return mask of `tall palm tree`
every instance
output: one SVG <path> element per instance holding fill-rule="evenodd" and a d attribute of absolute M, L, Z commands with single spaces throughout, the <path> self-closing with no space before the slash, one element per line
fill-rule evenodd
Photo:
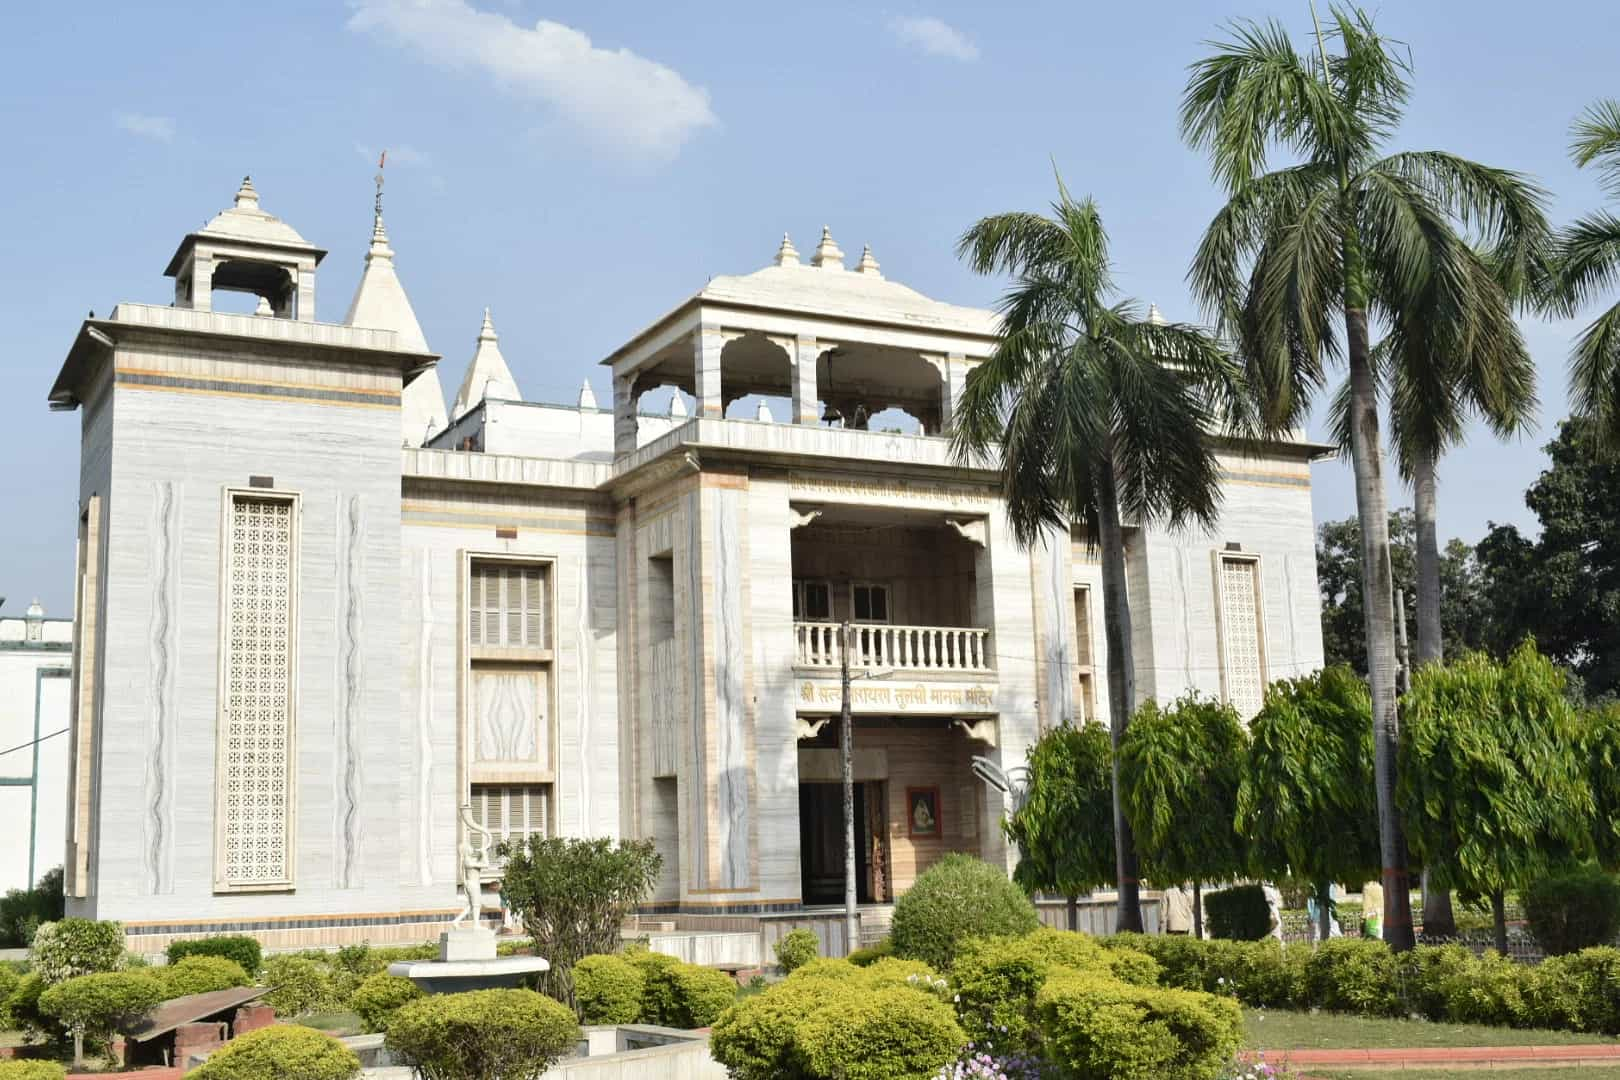
<path fill-rule="evenodd" d="M 1481 418 L 1500 439 L 1521 432 L 1536 408 L 1535 367 L 1513 315 L 1511 291 L 1522 298 L 1532 286 L 1494 264 L 1486 253 L 1465 252 L 1462 275 L 1437 275 L 1370 355 L 1376 379 L 1389 399 L 1391 445 L 1400 477 L 1412 486 L 1414 502 L 1416 585 L 1416 637 L 1413 659 L 1416 668 L 1443 660 L 1439 547 L 1437 534 L 1438 460 L 1449 449 L 1462 443 L 1469 419 Z M 1445 937 L 1456 934 L 1449 892 L 1425 870 L 1423 880 L 1424 932 Z M 1333 401 L 1331 422 L 1342 453 L 1350 453 L 1349 384 L 1344 384 Z M 1538 279 L 1544 276 L 1545 258 L 1536 258 Z"/>
<path fill-rule="evenodd" d="M 1620 302 L 1613 304 L 1582 332 L 1574 346 L 1571 368 L 1571 395 L 1576 412 L 1592 419 L 1601 439 L 1609 448 L 1620 448 Z M 1620 282 L 1620 219 L 1607 210 L 1597 210 L 1578 219 L 1559 233 L 1556 250 L 1555 300 L 1572 311 Z M 1572 126 L 1571 155 L 1578 166 L 1596 165 L 1604 191 L 1620 200 L 1620 101 L 1608 99 L 1593 104 Z"/>
<path fill-rule="evenodd" d="M 1235 22 L 1226 40 L 1211 43 L 1213 54 L 1193 64 L 1181 107 L 1184 139 L 1206 152 L 1229 200 L 1206 229 L 1189 276 L 1197 295 L 1235 342 L 1271 431 L 1298 427 L 1323 381 L 1325 361 L 1343 353 L 1351 387 L 1347 410 L 1361 532 L 1386 937 L 1398 949 L 1413 945 L 1406 844 L 1395 802 L 1397 719 L 1393 596 L 1384 467 L 1368 326 L 1374 318 L 1396 327 L 1437 277 L 1452 279 L 1447 289 L 1466 292 L 1468 257 L 1451 221 L 1464 222 L 1505 267 L 1526 265 L 1535 246 L 1540 192 L 1523 177 L 1440 151 L 1381 152 L 1398 125 L 1409 91 L 1410 66 L 1359 10 L 1334 8 L 1329 20 L 1338 52 L 1330 56 L 1320 27 L 1313 50 L 1297 51 L 1279 23 Z M 1281 147 L 1296 158 L 1295 163 L 1267 172 L 1267 154 Z M 1342 343 L 1334 331 L 1335 316 L 1342 317 Z"/>
<path fill-rule="evenodd" d="M 1116 297 L 1104 225 L 1093 201 L 1073 199 L 1059 180 L 1059 195 L 1050 215 L 1010 213 L 984 218 L 963 234 L 957 250 L 977 272 L 1010 274 L 1013 284 L 1001 303 L 1002 333 L 993 355 L 969 374 L 953 425 L 954 452 L 963 460 L 998 460 L 1011 528 L 1020 543 L 1033 546 L 1083 520 L 1101 551 L 1111 734 L 1116 752 L 1136 703 L 1130 610 L 1126 590 L 1124 523 L 1214 524 L 1220 500 L 1220 472 L 1208 433 L 1225 426 L 1242 431 L 1250 415 L 1241 368 L 1200 329 L 1146 317 L 1137 303 Z M 1141 930 L 1136 844 L 1122 810 L 1115 756 L 1113 804 L 1119 930 Z"/>

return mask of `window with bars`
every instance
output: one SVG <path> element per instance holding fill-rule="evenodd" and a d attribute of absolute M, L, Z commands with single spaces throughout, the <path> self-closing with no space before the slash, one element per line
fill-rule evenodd
<path fill-rule="evenodd" d="M 1222 683 L 1226 699 L 1245 721 L 1253 717 L 1261 707 L 1266 682 L 1262 617 L 1259 604 L 1259 565 L 1257 559 L 1219 555 L 1217 564 L 1222 656 Z"/>
<path fill-rule="evenodd" d="M 1096 715 L 1095 692 L 1095 676 L 1092 645 L 1093 641 L 1093 629 L 1091 611 L 1091 589 L 1088 585 L 1073 589 L 1076 687 L 1080 709 L 1080 720 L 1092 720 Z"/>
<path fill-rule="evenodd" d="M 216 883 L 222 889 L 291 888 L 294 875 L 294 637 L 297 584 L 296 544 L 297 506 L 296 497 L 234 492 L 228 495 L 224 563 L 222 698 L 218 741 Z"/>
<path fill-rule="evenodd" d="M 526 842 L 530 836 L 546 837 L 550 835 L 551 785 L 503 785 L 473 784 L 471 796 L 471 815 L 474 821 L 491 832 L 495 842 Z"/>
<path fill-rule="evenodd" d="M 542 649 L 547 647 L 546 589 L 548 568 L 543 564 L 487 560 L 473 560 L 469 576 L 469 628 L 471 644 L 476 647 Z"/>

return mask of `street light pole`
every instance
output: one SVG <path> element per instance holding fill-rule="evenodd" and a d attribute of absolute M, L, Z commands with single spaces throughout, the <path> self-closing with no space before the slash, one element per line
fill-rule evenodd
<path fill-rule="evenodd" d="M 852 717 L 850 665 L 851 623 L 846 619 L 841 626 L 841 707 L 840 730 L 843 811 L 845 838 L 844 898 L 845 916 L 846 954 L 859 947 L 856 904 L 856 864 L 852 741 Z"/>

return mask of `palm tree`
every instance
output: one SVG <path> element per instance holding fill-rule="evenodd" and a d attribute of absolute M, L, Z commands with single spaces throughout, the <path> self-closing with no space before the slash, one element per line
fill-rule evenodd
<path fill-rule="evenodd" d="M 1443 660 L 1440 566 L 1437 532 L 1437 464 L 1441 455 L 1464 440 L 1467 421 L 1481 418 L 1500 439 L 1522 431 L 1536 408 L 1535 367 L 1515 320 L 1509 290 L 1521 297 L 1533 286 L 1503 271 L 1485 254 L 1468 252 L 1462 275 L 1437 275 L 1370 355 L 1376 378 L 1389 399 L 1391 445 L 1400 477 L 1412 486 L 1414 501 L 1416 584 L 1416 640 L 1413 658 L 1416 669 Z M 1425 871 L 1422 882 L 1425 934 L 1453 937 L 1456 926 L 1448 892 Z M 1350 453 L 1349 384 L 1343 385 L 1332 404 L 1332 426 L 1341 451 Z M 1544 258 L 1537 258 L 1538 277 L 1544 275 Z"/>
<path fill-rule="evenodd" d="M 1212 43 L 1213 54 L 1193 64 L 1182 107 L 1182 133 L 1191 146 L 1206 151 L 1229 199 L 1206 230 L 1189 276 L 1196 294 L 1235 343 L 1271 432 L 1299 426 L 1324 378 L 1324 361 L 1344 354 L 1350 380 L 1347 413 L 1362 539 L 1386 939 L 1398 949 L 1413 945 L 1406 845 L 1395 803 L 1397 720 L 1393 600 L 1384 469 L 1369 332 L 1371 318 L 1397 328 L 1438 277 L 1458 295 L 1467 291 L 1469 255 L 1452 222 L 1465 223 L 1505 269 L 1527 266 L 1535 249 L 1541 192 L 1523 177 L 1440 151 L 1409 151 L 1380 156 L 1399 122 L 1408 94 L 1409 65 L 1356 9 L 1334 9 L 1329 15 L 1338 52 L 1330 56 L 1319 27 L 1314 54 L 1297 51 L 1278 23 L 1234 23 L 1226 40 Z M 1267 154 L 1280 146 L 1299 160 L 1267 172 Z M 1335 315 L 1342 317 L 1342 344 L 1335 332 Z"/>
<path fill-rule="evenodd" d="M 1611 448 L 1620 447 L 1620 301 L 1605 311 L 1579 335 L 1573 351 L 1571 369 L 1571 396 L 1577 413 L 1589 417 L 1604 444 Z M 1607 210 L 1598 210 L 1579 218 L 1559 234 L 1556 246 L 1555 302 L 1572 311 L 1620 281 L 1620 219 Z M 1620 199 L 1620 102 L 1609 98 L 1592 105 L 1572 126 L 1571 156 L 1579 167 L 1596 163 L 1602 188 L 1612 197 Z"/>
<path fill-rule="evenodd" d="M 962 460 L 998 461 L 1011 529 L 1019 542 L 1028 547 L 1049 540 L 1057 529 L 1065 542 L 1071 522 L 1084 521 L 1101 551 L 1111 734 L 1115 750 L 1113 803 L 1119 930 L 1141 930 L 1137 852 L 1120 800 L 1117 750 L 1136 702 L 1122 525 L 1214 523 L 1220 500 L 1220 469 L 1207 433 L 1226 425 L 1240 431 L 1250 415 L 1240 367 L 1198 328 L 1145 316 L 1138 303 L 1116 297 L 1104 227 L 1094 202 L 1073 199 L 1060 182 L 1051 216 L 1014 212 L 984 218 L 963 234 L 957 250 L 979 274 L 1006 273 L 1014 280 L 1001 305 L 1002 331 L 994 354 L 968 375 L 952 432 L 954 453 Z"/>

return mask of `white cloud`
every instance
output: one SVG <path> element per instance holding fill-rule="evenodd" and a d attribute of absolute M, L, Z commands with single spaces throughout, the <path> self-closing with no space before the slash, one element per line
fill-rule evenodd
<path fill-rule="evenodd" d="M 677 71 L 625 49 L 612 50 L 596 47 L 584 33 L 554 21 L 540 20 L 528 29 L 505 15 L 477 10 L 464 0 L 351 0 L 354 12 L 348 23 L 351 30 L 373 34 L 414 49 L 432 62 L 453 69 L 477 69 L 493 77 L 512 94 L 545 102 L 598 142 L 635 157 L 670 159 L 699 129 L 716 123 L 706 91 L 687 82 Z"/>
<path fill-rule="evenodd" d="M 176 133 L 176 121 L 172 117 L 148 115 L 133 113 L 125 113 L 117 116 L 116 121 L 119 127 L 132 134 L 142 137 L 164 142 L 172 141 Z"/>
<path fill-rule="evenodd" d="M 941 19 L 931 16 L 902 16 L 890 19 L 889 28 L 899 41 L 926 54 L 968 62 L 977 60 L 980 54 L 978 46 L 967 36 Z"/>

